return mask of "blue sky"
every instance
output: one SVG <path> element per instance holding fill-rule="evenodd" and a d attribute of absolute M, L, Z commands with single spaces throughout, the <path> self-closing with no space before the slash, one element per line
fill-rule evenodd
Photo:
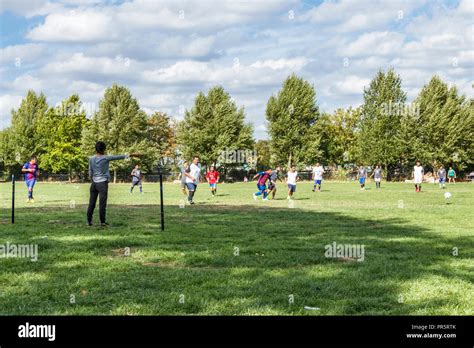
<path fill-rule="evenodd" d="M 309 1 L 290 0 L 244 1 L 179 0 L 171 1 L 135 0 L 123 1 L 75 0 L 1 0 L 0 8 L 0 129 L 10 124 L 10 110 L 18 106 L 28 89 L 46 93 L 50 104 L 54 105 L 74 92 L 80 95 L 89 114 L 96 109 L 105 88 L 115 82 L 128 86 L 144 110 L 150 113 L 156 110 L 164 111 L 181 120 L 185 109 L 191 107 L 196 94 L 218 84 L 230 92 L 238 105 L 245 107 L 247 120 L 254 124 L 256 138 L 266 138 L 265 109 L 268 98 L 279 90 L 285 77 L 294 72 L 315 85 L 319 109 L 329 112 L 339 107 L 358 106 L 362 101 L 363 89 L 378 70 L 393 67 L 403 78 L 403 87 L 411 100 L 433 74 L 437 74 L 468 96 L 473 96 L 474 54 L 474 1 L 371 0 Z"/>

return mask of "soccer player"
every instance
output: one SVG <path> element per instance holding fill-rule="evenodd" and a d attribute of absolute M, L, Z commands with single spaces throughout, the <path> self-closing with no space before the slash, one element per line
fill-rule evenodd
<path fill-rule="evenodd" d="M 453 166 L 450 166 L 448 172 L 448 182 L 450 183 L 452 183 L 450 182 L 455 183 L 456 173 L 452 167 Z"/>
<path fill-rule="evenodd" d="M 188 172 L 189 174 L 189 163 L 186 161 L 185 161 L 180 169 L 180 184 L 182 193 L 186 196 L 188 196 L 187 188 L 186 183 L 186 177 L 185 173 Z"/>
<path fill-rule="evenodd" d="M 438 169 L 437 174 L 437 175 L 439 183 L 439 187 L 443 189 L 445 188 L 446 176 L 446 170 L 443 165 Z"/>
<path fill-rule="evenodd" d="M 215 168 L 214 166 L 210 166 L 210 168 L 205 177 L 211 188 L 211 192 L 212 196 L 215 196 L 216 194 L 217 188 L 217 184 L 219 180 L 219 172 L 215 170 Z"/>
<path fill-rule="evenodd" d="M 295 167 L 293 165 L 287 173 L 287 181 L 288 191 L 288 195 L 287 199 L 290 200 L 293 196 L 293 195 L 296 190 L 296 184 L 299 179 L 298 174 Z"/>
<path fill-rule="evenodd" d="M 376 188 L 380 189 L 381 188 L 382 170 L 380 167 L 380 165 L 376 165 L 371 175 L 371 177 L 373 177 L 376 184 Z"/>
<path fill-rule="evenodd" d="M 22 173 L 24 173 L 24 180 L 27 187 L 28 193 L 28 197 L 27 201 L 28 203 L 32 203 L 34 202 L 33 193 L 33 189 L 37 179 L 40 173 L 38 163 L 37 165 L 37 160 L 36 156 L 31 156 L 30 160 L 23 165 L 22 169 Z"/>
<path fill-rule="evenodd" d="M 193 198 L 196 190 L 197 190 L 197 186 L 200 180 L 201 172 L 201 167 L 199 163 L 199 158 L 198 156 L 194 156 L 192 162 L 189 167 L 184 173 L 186 177 L 186 184 L 188 191 L 188 204 L 194 204 Z"/>
<path fill-rule="evenodd" d="M 312 171 L 313 176 L 314 184 L 312 192 L 316 192 L 316 186 L 319 192 L 321 191 L 321 186 L 323 178 L 323 173 L 325 172 L 323 166 L 322 167 L 318 161 Z"/>
<path fill-rule="evenodd" d="M 271 171 L 269 179 L 270 180 L 268 188 L 268 196 L 271 192 L 272 196 L 272 199 L 274 199 L 277 191 L 276 184 L 277 180 L 280 180 L 280 182 L 284 182 L 279 177 L 278 175 L 281 170 L 281 168 L 282 167 L 278 166 L 275 168 L 276 169 Z"/>
<path fill-rule="evenodd" d="M 255 193 L 254 192 L 253 197 L 256 201 L 258 196 L 263 195 L 262 201 L 266 201 L 267 200 L 267 196 L 268 194 L 266 185 L 266 181 L 270 179 L 269 178 L 271 174 L 271 170 L 267 170 L 267 171 L 256 172 L 258 173 L 252 178 L 254 179 L 258 177 L 257 186 L 258 190 L 259 191 Z"/>
<path fill-rule="evenodd" d="M 138 165 L 137 163 L 131 173 L 132 179 L 132 185 L 130 189 L 130 193 L 132 193 L 135 186 L 139 186 L 140 192 L 141 193 L 143 194 L 142 187 L 142 180 L 141 182 L 142 177 L 140 167 L 139 163 Z"/>
<path fill-rule="evenodd" d="M 423 179 L 424 174 L 424 170 L 422 166 L 421 167 L 421 163 L 418 159 L 416 162 L 416 165 L 414 166 L 413 175 L 415 187 L 416 192 L 421 192 L 421 186 Z"/>
<path fill-rule="evenodd" d="M 89 203 L 87 211 L 87 222 L 88 226 L 92 226 L 93 214 L 98 196 L 99 198 L 99 218 L 101 227 L 106 227 L 109 225 L 106 221 L 106 209 L 108 193 L 108 183 L 110 179 L 109 164 L 110 161 L 119 160 L 129 158 L 129 154 L 119 155 L 105 155 L 106 145 L 103 141 L 97 141 L 95 146 L 96 154 L 89 158 L 89 176 L 92 181 L 90 188 L 90 194 Z M 139 155 L 134 154 L 133 156 L 138 157 Z"/>
<path fill-rule="evenodd" d="M 360 166 L 358 170 L 358 177 L 361 189 L 361 190 L 365 190 L 365 183 L 367 176 L 367 170 L 364 166 Z"/>

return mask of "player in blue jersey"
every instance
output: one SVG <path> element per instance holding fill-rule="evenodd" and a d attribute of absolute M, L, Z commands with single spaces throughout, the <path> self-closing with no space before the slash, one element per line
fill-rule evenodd
<path fill-rule="evenodd" d="M 27 187 L 28 193 L 28 197 L 27 202 L 34 202 L 33 193 L 33 189 L 35 185 L 37 179 L 40 173 L 38 163 L 37 165 L 37 160 L 36 156 L 31 156 L 30 161 L 25 163 L 22 168 L 22 173 L 24 173 L 24 180 Z"/>

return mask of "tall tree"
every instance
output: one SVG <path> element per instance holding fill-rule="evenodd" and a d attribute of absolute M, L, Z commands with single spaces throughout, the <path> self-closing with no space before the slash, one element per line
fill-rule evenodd
<path fill-rule="evenodd" d="M 429 83 L 423 87 L 415 101 L 419 108 L 419 112 L 404 122 L 414 126 L 410 136 L 404 136 L 410 141 L 413 152 L 413 158 L 418 158 L 434 167 L 440 164 L 456 163 L 461 170 L 473 161 L 472 153 L 474 144 L 473 128 L 474 124 L 474 115 L 472 111 L 472 101 L 459 94 L 455 86 L 450 87 L 437 76 L 433 76 Z"/>
<path fill-rule="evenodd" d="M 276 96 L 272 95 L 267 103 L 266 114 L 268 125 L 272 155 L 279 163 L 287 163 L 289 167 L 292 163 L 299 164 L 308 164 L 319 158 L 323 152 L 320 149 L 320 135 L 315 125 L 319 117 L 319 111 L 316 101 L 316 93 L 314 88 L 310 83 L 299 77 L 293 74 L 284 81 L 282 88 Z"/>
<path fill-rule="evenodd" d="M 275 165 L 278 163 L 272 163 L 271 159 L 271 154 L 269 142 L 268 140 L 257 140 L 254 146 L 254 151 L 256 152 L 257 158 L 257 168 L 262 170 L 270 168 L 271 164 Z"/>
<path fill-rule="evenodd" d="M 155 161 L 161 159 L 163 163 L 161 164 L 166 164 L 170 163 L 175 164 L 177 156 L 177 151 L 175 122 L 165 113 L 157 111 L 147 118 L 147 138 L 155 151 L 153 154 Z"/>
<path fill-rule="evenodd" d="M 38 132 L 42 137 L 42 143 L 44 143 L 45 152 L 41 157 L 42 168 L 52 173 L 68 173 L 70 182 L 74 174 L 85 169 L 87 165 L 87 158 L 81 150 L 81 135 L 86 122 L 86 113 L 82 108 L 82 104 L 78 95 L 73 95 L 62 101 L 57 107 L 49 109 L 47 113 L 43 116 L 38 124 Z"/>
<path fill-rule="evenodd" d="M 252 149 L 253 145 L 253 129 L 251 124 L 245 124 L 245 113 L 243 107 L 239 108 L 226 91 L 220 86 L 215 86 L 209 90 L 207 95 L 201 92 L 196 96 L 194 105 L 191 110 L 186 110 L 185 116 L 183 121 L 179 123 L 177 131 L 177 138 L 180 149 L 184 157 L 189 159 L 194 155 L 199 155 L 203 163 L 208 164 L 215 164 L 218 160 L 223 152 L 230 152 L 240 150 Z"/>
<path fill-rule="evenodd" d="M 9 127 L 0 131 L 0 162 L 2 167 L 2 171 L 4 175 L 15 172 L 18 168 L 20 164 L 20 158 L 16 156 L 15 151 L 14 138 L 12 129 L 13 128 Z"/>
<path fill-rule="evenodd" d="M 33 154 L 41 156 L 41 155 L 45 150 L 42 143 L 43 139 L 42 135 L 38 132 L 39 121 L 44 118 L 44 116 L 48 109 L 48 105 L 46 101 L 46 97 L 42 94 L 38 95 L 33 91 L 29 90 L 26 96 L 22 101 L 19 108 L 16 110 L 12 110 L 11 133 L 11 139 L 16 160 L 21 162 L 26 160 Z"/>
<path fill-rule="evenodd" d="M 401 121 L 401 115 L 405 109 L 406 93 L 402 90 L 401 85 L 402 81 L 399 75 L 391 68 L 387 73 L 380 70 L 371 82 L 368 88 L 364 88 L 364 102 L 362 106 L 362 113 L 359 124 L 360 131 L 358 132 L 357 143 L 357 157 L 360 162 L 367 164 L 381 163 L 386 171 L 390 164 L 398 163 L 401 154 L 399 132 Z"/>
<path fill-rule="evenodd" d="M 324 153 L 322 157 L 327 160 L 327 163 L 336 165 L 346 163 L 353 163 L 355 160 L 355 150 L 357 126 L 361 115 L 361 109 L 349 107 L 347 110 L 340 108 L 330 114 L 326 113 L 322 115 L 318 122 L 318 127 L 322 135 L 321 142 L 321 148 Z"/>
<path fill-rule="evenodd" d="M 90 154 L 94 154 L 94 145 L 97 140 L 104 141 L 107 145 L 108 152 L 114 153 L 140 152 L 145 154 L 152 150 L 147 139 L 147 116 L 143 110 L 141 110 L 137 101 L 126 87 L 115 84 L 105 90 L 104 97 L 99 104 L 99 109 L 87 124 L 83 134 L 83 148 L 86 153 Z M 114 173 L 114 182 L 116 182 L 117 169 L 126 167 L 128 164 L 121 161 L 115 161 L 111 163 L 111 168 Z"/>

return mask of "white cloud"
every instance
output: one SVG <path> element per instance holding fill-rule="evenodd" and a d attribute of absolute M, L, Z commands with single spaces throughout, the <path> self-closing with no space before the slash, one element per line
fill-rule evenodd
<path fill-rule="evenodd" d="M 11 110 L 19 107 L 22 99 L 22 95 L 13 95 L 8 94 L 4 95 L 0 95 L 0 129 L 5 127 L 8 126 L 10 122 Z"/>
<path fill-rule="evenodd" d="M 47 16 L 44 23 L 32 29 L 27 35 L 30 40 L 39 41 L 64 42 L 86 42 L 104 40 L 111 40 L 117 37 L 117 33 L 113 29 L 111 18 L 103 13 L 87 10 L 73 10 L 63 13 L 55 13 Z"/>
<path fill-rule="evenodd" d="M 399 53 L 403 45 L 404 39 L 404 35 L 402 34 L 385 31 L 383 32 L 375 32 L 365 33 L 352 42 L 346 47 L 340 49 L 341 55 L 349 57 L 358 56 L 380 56 L 391 55 Z"/>
<path fill-rule="evenodd" d="M 160 29 L 184 31 L 207 30 L 211 32 L 237 24 L 244 24 L 256 20 L 263 20 L 268 16 L 290 6 L 293 1 L 276 0 L 269 2 L 255 2 L 243 1 L 237 2 L 228 0 L 220 1 L 205 1 L 196 6 L 196 1 L 171 1 L 135 0 L 125 2 L 119 5 L 107 5 L 88 8 L 80 6 L 68 11 L 64 10 L 49 14 L 46 18 L 44 23 L 32 29 L 27 36 L 30 40 L 57 42 L 86 42 L 104 40 L 109 40 L 125 36 L 132 31 L 146 36 L 147 31 Z"/>
<path fill-rule="evenodd" d="M 80 78 L 80 76 L 93 75 L 104 75 L 115 76 L 131 74 L 131 70 L 136 68 L 137 62 L 128 58 L 120 56 L 116 56 L 115 58 L 103 57 L 93 57 L 85 56 L 82 52 L 72 54 L 66 59 L 59 61 L 52 61 L 44 66 L 40 71 L 45 76 L 49 75 L 68 76 L 76 76 L 76 78 Z"/>
<path fill-rule="evenodd" d="M 332 88 L 332 93 L 338 93 L 351 95 L 352 94 L 361 95 L 365 87 L 367 87 L 370 83 L 370 79 L 352 75 L 346 77 L 341 81 L 336 82 L 333 90 Z"/>
<path fill-rule="evenodd" d="M 421 6 L 426 1 L 418 1 L 400 0 L 396 1 L 352 0 L 343 0 L 339 1 L 326 1 L 308 11 L 301 16 L 300 20 L 310 22 L 327 26 L 327 30 L 344 33 L 365 30 L 373 30 L 381 27 L 385 27 L 391 23 L 396 23 L 401 21 L 413 11 L 417 7 Z"/>
<path fill-rule="evenodd" d="M 20 45 L 13 45 L 2 48 L 0 48 L 0 64 L 8 64 L 15 65 L 18 58 L 21 66 L 22 63 L 29 63 L 34 62 L 44 54 L 46 50 L 46 46 L 39 44 L 22 44 Z"/>
<path fill-rule="evenodd" d="M 304 57 L 299 57 L 291 59 L 283 59 L 283 58 L 275 60 L 267 60 L 263 61 L 259 60 L 256 62 L 250 65 L 250 67 L 259 69 L 264 68 L 269 68 L 273 70 L 287 69 L 296 71 L 299 70 L 309 63 L 311 60 Z"/>
<path fill-rule="evenodd" d="M 53 12 L 58 11 L 62 9 L 62 5 L 60 4 L 44 0 L 2 0 L 0 3 L 0 14 L 4 12 L 9 11 L 18 15 L 22 15 L 28 18 L 35 16 L 46 15 Z"/>

